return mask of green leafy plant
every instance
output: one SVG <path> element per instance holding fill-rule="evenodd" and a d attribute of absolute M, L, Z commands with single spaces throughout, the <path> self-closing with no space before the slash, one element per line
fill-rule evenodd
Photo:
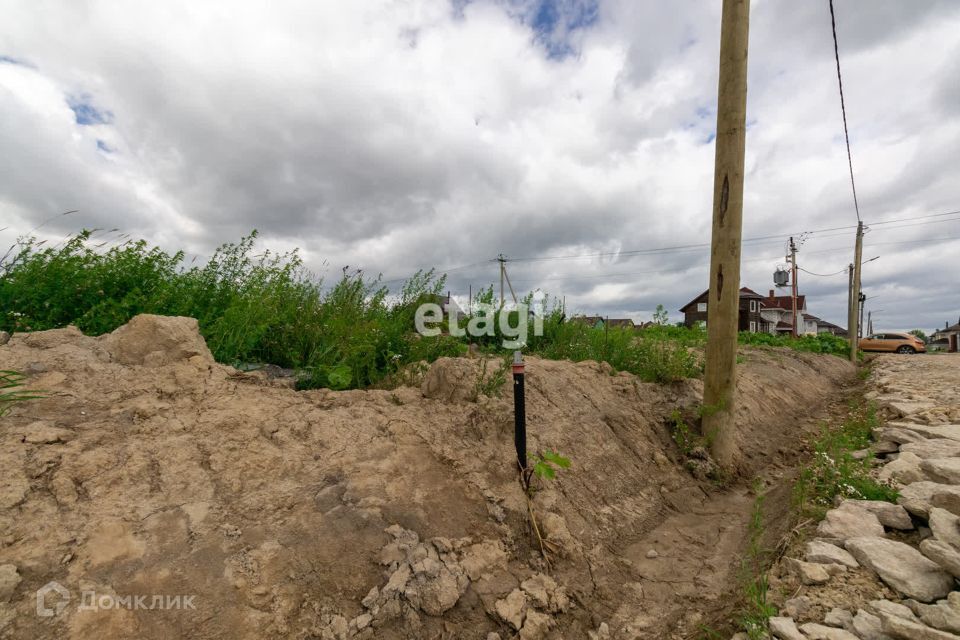
<path fill-rule="evenodd" d="M 671 415 L 671 423 L 672 421 L 671 434 L 672 438 L 677 445 L 682 454 L 687 455 L 691 452 L 696 445 L 696 438 L 691 432 L 690 428 L 684 419 L 679 409 L 674 409 Z"/>
<path fill-rule="evenodd" d="M 562 469 L 568 469 L 571 465 L 571 460 L 555 452 L 548 450 L 539 455 L 532 453 L 528 454 L 529 461 L 532 465 L 532 472 L 539 478 L 548 480 L 552 480 L 556 478 L 557 470 Z"/>
<path fill-rule="evenodd" d="M 493 371 L 488 371 L 488 359 L 484 357 L 481 361 L 481 368 L 478 374 L 473 394 L 474 402 L 478 399 L 480 395 L 485 395 L 489 397 L 500 397 L 504 386 L 507 380 L 507 373 L 510 367 L 506 357 L 501 359 L 498 366 Z"/>
<path fill-rule="evenodd" d="M 6 415 L 12 408 L 16 404 L 45 397 L 37 392 L 21 389 L 26 378 L 24 374 L 10 370 L 0 370 L 0 417 Z"/>

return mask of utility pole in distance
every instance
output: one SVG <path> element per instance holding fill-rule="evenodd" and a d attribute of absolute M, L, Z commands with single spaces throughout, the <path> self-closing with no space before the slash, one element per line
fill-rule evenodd
<path fill-rule="evenodd" d="M 860 284 L 862 255 L 863 223 L 859 220 L 856 233 L 855 250 L 851 286 L 849 321 L 848 333 L 850 340 L 850 361 L 856 364 L 857 360 L 859 327 L 858 317 L 859 315 L 858 311 L 860 294 Z"/>
<path fill-rule="evenodd" d="M 710 443 L 713 456 L 721 467 L 728 469 L 734 466 L 736 451 L 735 414 L 736 359 L 739 315 L 739 287 L 742 229 L 749 20 L 750 0 L 724 0 L 722 7 L 712 232 L 705 370 L 703 431 Z"/>
<path fill-rule="evenodd" d="M 502 310 L 505 304 L 504 291 L 505 263 L 505 259 L 502 253 L 496 258 L 499 263 L 500 271 L 500 300 L 499 309 Z"/>
<path fill-rule="evenodd" d="M 798 311 L 797 299 L 798 295 L 797 277 L 798 273 L 796 257 L 797 250 L 793 237 L 790 237 L 790 254 L 789 258 L 791 263 L 792 302 L 792 334 L 794 338 L 798 337 L 797 315 Z"/>

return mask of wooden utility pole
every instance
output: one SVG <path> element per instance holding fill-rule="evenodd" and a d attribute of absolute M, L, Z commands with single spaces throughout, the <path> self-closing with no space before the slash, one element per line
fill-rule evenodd
<path fill-rule="evenodd" d="M 854 266 L 851 262 L 848 267 L 848 335 L 852 345 L 853 340 L 855 320 L 854 284 Z M 851 360 L 855 362 L 856 358 L 855 350 L 850 354 Z"/>
<path fill-rule="evenodd" d="M 858 312 L 860 293 L 860 285 L 862 254 L 863 224 L 860 220 L 857 227 L 855 246 L 855 252 L 851 283 L 849 320 L 848 334 L 850 338 L 850 358 L 851 362 L 857 363 L 858 341 L 859 331 Z"/>
<path fill-rule="evenodd" d="M 735 415 L 736 358 L 739 317 L 739 288 L 742 228 L 749 17 L 749 0 L 724 0 L 722 8 L 714 187 L 709 296 L 707 307 L 707 338 L 705 366 L 703 431 L 711 444 L 711 451 L 719 466 L 729 469 L 734 466 L 736 452 Z"/>
<path fill-rule="evenodd" d="M 793 237 L 790 237 L 790 254 L 789 258 L 791 263 L 792 304 L 792 334 L 794 338 L 798 337 L 798 290 L 797 279 L 798 271 L 796 257 L 797 250 Z"/>
<path fill-rule="evenodd" d="M 499 309 L 502 310 L 505 304 L 504 291 L 505 263 L 505 259 L 503 255 L 504 254 L 500 254 L 497 260 L 498 260 L 500 268 L 500 300 Z"/>

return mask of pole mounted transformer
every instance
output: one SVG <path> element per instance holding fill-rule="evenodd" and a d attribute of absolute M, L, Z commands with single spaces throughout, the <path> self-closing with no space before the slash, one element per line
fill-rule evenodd
<path fill-rule="evenodd" d="M 789 282 L 789 271 L 779 268 L 773 273 L 773 279 L 775 286 L 779 287 L 783 287 L 788 286 Z"/>

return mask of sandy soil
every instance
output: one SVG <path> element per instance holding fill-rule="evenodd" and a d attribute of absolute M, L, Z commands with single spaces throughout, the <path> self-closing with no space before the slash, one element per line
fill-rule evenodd
<path fill-rule="evenodd" d="M 528 448 L 558 450 L 574 463 L 534 495 L 534 506 L 544 535 L 556 549 L 549 568 L 540 557 L 514 470 L 512 399 L 509 381 L 500 398 L 474 397 L 481 366 L 477 359 L 443 359 L 431 366 L 420 386 L 387 391 L 295 392 L 280 383 L 214 363 L 191 319 L 140 316 L 111 335 L 91 339 L 71 328 L 16 336 L 0 350 L 0 368 L 29 372 L 31 388 L 45 390 L 49 397 L 17 407 L 0 428 L 0 564 L 15 564 L 19 576 L 8 603 L 0 603 L 0 636 L 14 638 L 486 638 L 490 632 L 526 638 L 586 638 L 599 631 L 615 638 L 684 638 L 729 605 L 737 590 L 736 573 L 752 500 L 746 480 L 788 474 L 818 411 L 854 378 L 852 366 L 838 358 L 777 350 L 749 351 L 739 368 L 741 472 L 727 490 L 692 478 L 668 431 L 669 415 L 678 407 L 692 420 L 700 397 L 700 381 L 667 386 L 648 384 L 593 362 L 527 361 Z M 109 604 L 127 596 L 193 596 L 191 608 L 78 610 L 85 590 Z M 71 590 L 71 601 L 57 616 L 37 616 L 35 591 L 52 580 Z"/>

